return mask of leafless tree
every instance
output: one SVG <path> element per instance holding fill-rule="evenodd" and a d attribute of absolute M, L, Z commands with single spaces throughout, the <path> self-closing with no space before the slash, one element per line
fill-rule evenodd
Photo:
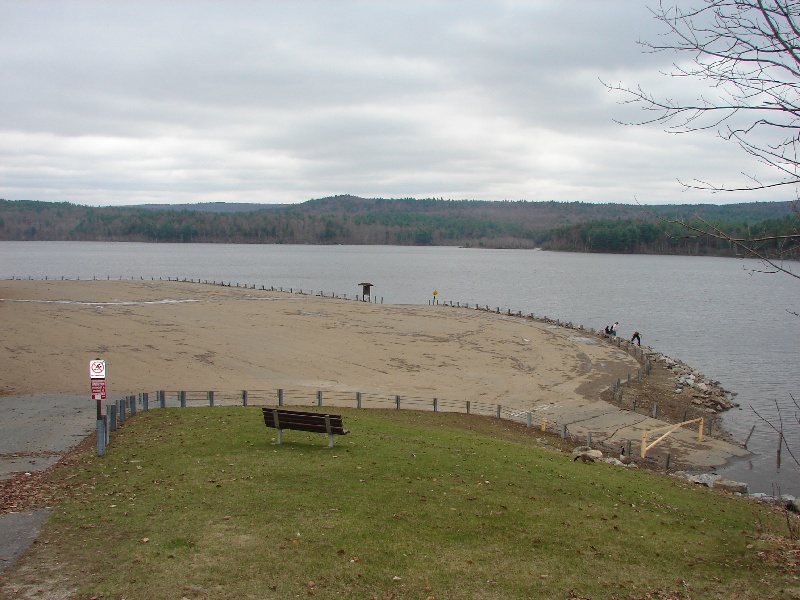
<path fill-rule="evenodd" d="M 772 167 L 779 176 L 776 181 L 762 182 L 753 177 L 750 185 L 733 187 L 696 180 L 689 186 L 714 191 L 742 191 L 800 184 L 798 145 L 800 130 L 800 4 L 795 0 L 703 0 L 697 9 L 662 4 L 650 9 L 655 18 L 667 27 L 661 42 L 639 41 L 644 51 L 653 53 L 670 52 L 679 54 L 667 76 L 699 80 L 708 84 L 708 93 L 690 101 L 657 98 L 640 87 L 606 84 L 608 89 L 626 94 L 624 102 L 637 104 L 649 115 L 636 124 L 661 124 L 672 134 L 713 130 L 724 139 L 738 144 L 744 151 Z"/>
<path fill-rule="evenodd" d="M 800 145 L 800 2 L 796 0 L 697 0 L 699 4 L 694 9 L 661 2 L 650 11 L 666 28 L 660 42 L 639 41 L 646 53 L 674 52 L 678 56 L 666 76 L 691 79 L 707 84 L 707 93 L 689 101 L 657 97 L 638 86 L 604 84 L 610 90 L 624 95 L 623 103 L 637 105 L 648 114 L 634 125 L 656 124 L 675 134 L 712 130 L 723 139 L 737 144 L 744 152 L 771 167 L 776 176 L 773 181 L 761 181 L 755 175 L 748 176 L 750 184 L 733 186 L 696 179 L 683 186 L 715 192 L 755 191 L 784 186 L 795 186 L 794 212 L 799 225 Z M 691 235 L 707 235 L 728 241 L 739 249 L 743 255 L 760 259 L 767 265 L 767 272 L 782 272 L 800 279 L 781 259 L 795 257 L 800 244 L 800 230 L 796 227 L 786 235 L 766 239 L 757 237 L 737 238 L 698 217 L 699 227 L 680 219 L 669 221 L 685 226 Z M 777 243 L 781 252 L 777 259 L 760 250 L 767 241 Z"/>

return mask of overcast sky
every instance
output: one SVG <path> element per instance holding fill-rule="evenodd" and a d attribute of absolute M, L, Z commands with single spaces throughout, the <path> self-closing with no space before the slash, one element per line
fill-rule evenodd
<path fill-rule="evenodd" d="M 746 195 L 684 191 L 677 179 L 731 184 L 742 180 L 741 172 L 768 177 L 769 171 L 712 133 L 670 136 L 657 127 L 625 127 L 614 122 L 638 117 L 600 82 L 640 85 L 662 96 L 690 96 L 688 82 L 662 76 L 674 56 L 642 54 L 636 40 L 656 38 L 662 29 L 639 0 L 419 1 L 410 0 L 160 1 L 0 0 L 0 198 L 75 202 L 97 206 L 150 203 L 239 202 L 294 203 L 331 195 L 497 200 L 675 203 L 720 203 L 792 199 L 793 189 Z"/>

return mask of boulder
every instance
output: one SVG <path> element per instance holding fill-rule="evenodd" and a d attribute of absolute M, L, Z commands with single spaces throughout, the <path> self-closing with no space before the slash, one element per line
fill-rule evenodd
<path fill-rule="evenodd" d="M 578 456 L 576 455 L 584 454 L 589 456 L 595 459 L 599 459 L 603 458 L 603 453 L 599 450 L 591 448 L 587 446 L 581 446 L 573 449 L 572 454 Z"/>
<path fill-rule="evenodd" d="M 734 493 L 747 494 L 748 492 L 748 484 L 743 482 L 739 482 L 723 478 L 719 478 L 712 483 L 711 487 Z"/>

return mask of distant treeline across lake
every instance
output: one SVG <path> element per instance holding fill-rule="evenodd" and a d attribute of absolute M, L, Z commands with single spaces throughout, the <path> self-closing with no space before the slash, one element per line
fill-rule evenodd
<path fill-rule="evenodd" d="M 772 257 L 797 258 L 785 242 L 787 236 L 798 235 L 800 222 L 791 202 L 766 202 L 724 205 L 667 205 L 647 206 L 577 202 L 499 202 L 433 199 L 368 199 L 351 196 L 337 196 L 295 204 L 268 205 L 225 203 L 107 207 L 90 207 L 72 203 L 0 199 L 0 241 L 120 241 L 131 242 L 429 246 L 456 246 L 477 248 L 530 249 L 604 253 L 733 256 L 740 254 L 734 243 L 714 236 L 700 235 L 681 224 L 721 231 L 731 238 L 760 239 L 758 249 Z"/>

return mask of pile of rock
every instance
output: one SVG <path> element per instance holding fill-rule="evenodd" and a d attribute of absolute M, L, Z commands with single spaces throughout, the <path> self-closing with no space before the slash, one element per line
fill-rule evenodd
<path fill-rule="evenodd" d="M 651 360 L 660 362 L 675 375 L 675 394 L 687 393 L 691 395 L 691 403 L 708 412 L 722 412 L 739 405 L 731 400 L 732 394 L 726 391 L 718 381 L 709 379 L 685 364 L 662 354 L 651 355 Z"/>

